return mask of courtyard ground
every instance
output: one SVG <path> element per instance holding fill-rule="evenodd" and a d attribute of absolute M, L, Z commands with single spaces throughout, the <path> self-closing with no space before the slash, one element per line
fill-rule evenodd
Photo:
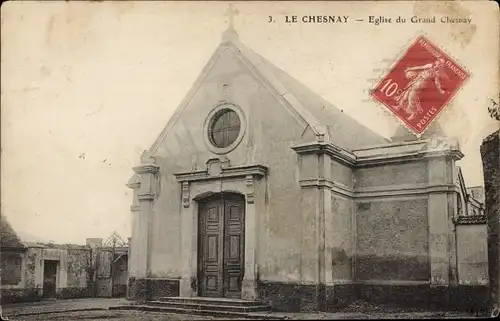
<path fill-rule="evenodd" d="M 227 319 L 217 317 L 177 314 L 123 310 L 107 310 L 112 306 L 127 304 L 128 300 L 123 299 L 91 298 L 91 299 L 57 300 L 5 305 L 2 308 L 2 315 L 13 321 L 64 321 L 68 320 L 87 321 L 144 321 L 148 320 L 159 321 L 210 320 L 236 320 L 235 318 Z M 332 320 L 351 319 L 422 319 L 439 318 L 443 319 L 458 318 L 475 318 L 479 316 L 455 312 L 405 311 L 366 304 L 356 304 L 342 312 L 330 313 L 283 313 L 273 312 L 272 315 L 285 316 L 289 319 L 301 320 L 312 319 Z"/>
<path fill-rule="evenodd" d="M 94 310 L 107 310 L 112 306 L 124 304 L 128 302 L 126 299 L 114 298 L 86 298 L 82 299 L 54 300 L 49 299 L 36 302 L 21 303 L 2 305 L 2 315 L 5 316 L 20 315 L 24 316 L 50 313 L 57 312 L 77 311 Z"/>
<path fill-rule="evenodd" d="M 216 318 L 176 314 L 168 314 L 148 312 L 132 311 L 121 311 L 97 310 L 95 311 L 81 311 L 58 313 L 43 314 L 26 316 L 14 316 L 8 317 L 10 321 L 66 321 L 70 320 L 81 321 L 143 321 L 149 320 L 154 321 L 173 321 L 196 320 L 215 320 Z"/>

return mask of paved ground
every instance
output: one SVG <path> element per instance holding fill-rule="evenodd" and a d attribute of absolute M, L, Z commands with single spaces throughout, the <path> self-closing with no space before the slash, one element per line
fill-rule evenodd
<path fill-rule="evenodd" d="M 161 321 L 173 321 L 196 320 L 215 320 L 215 318 L 186 315 L 163 314 L 161 313 L 130 311 L 113 311 L 101 310 L 99 311 L 80 311 L 74 312 L 56 313 L 27 316 L 13 316 L 9 317 L 9 321 L 67 321 L 71 320 L 80 321 Z"/>
<path fill-rule="evenodd" d="M 2 315 L 6 316 L 21 315 L 27 315 L 42 314 L 56 312 L 92 310 L 107 310 L 109 307 L 127 303 L 128 301 L 124 299 L 120 299 L 112 298 L 114 299 L 102 298 L 90 298 L 88 299 L 55 300 L 44 300 L 39 302 L 21 303 L 5 305 L 2 306 Z"/>
<path fill-rule="evenodd" d="M 130 321 L 144 321 L 148 320 L 159 321 L 206 320 L 225 320 L 221 318 L 216 318 L 204 316 L 173 314 L 166 314 L 162 313 L 120 310 L 108 310 L 108 307 L 130 303 L 124 299 L 90 298 L 92 299 L 57 300 L 18 304 L 4 305 L 2 315 L 7 317 L 11 320 L 24 321 L 64 321 L 68 320 L 87 321 L 105 321 L 109 320 Z M 355 310 L 333 313 L 271 313 L 274 315 L 285 316 L 289 319 L 304 320 L 310 319 L 329 320 L 352 319 L 407 319 L 452 318 L 467 318 L 472 316 L 463 313 L 416 311 L 409 312 L 356 305 Z"/>

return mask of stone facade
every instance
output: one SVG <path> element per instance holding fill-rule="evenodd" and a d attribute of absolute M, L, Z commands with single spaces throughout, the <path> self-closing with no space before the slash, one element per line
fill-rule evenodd
<path fill-rule="evenodd" d="M 262 300 L 279 310 L 325 310 L 343 305 L 355 298 L 391 301 L 413 305 L 459 305 L 486 288 L 487 273 L 484 254 L 485 222 L 463 222 L 461 208 L 468 211 L 469 198 L 457 162 L 463 157 L 458 145 L 435 130 L 428 137 L 386 140 L 361 125 L 243 45 L 233 31 L 228 33 L 179 108 L 151 148 L 145 151 L 128 184 L 134 193 L 131 209 L 133 220 L 128 294 L 130 299 L 149 300 L 162 296 L 196 296 L 200 294 L 199 254 L 203 246 L 198 235 L 200 206 L 208 196 L 236 193 L 245 197 L 244 272 L 241 282 L 241 298 Z M 214 118 L 220 109 L 229 107 L 239 118 L 239 131 L 233 143 L 226 148 L 217 148 L 209 138 Z"/>

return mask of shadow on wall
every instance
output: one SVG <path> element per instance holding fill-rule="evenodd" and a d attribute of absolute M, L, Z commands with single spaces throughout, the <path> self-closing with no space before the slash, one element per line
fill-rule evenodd
<path fill-rule="evenodd" d="M 385 255 L 381 256 L 375 255 L 360 255 L 357 257 L 358 277 L 359 280 L 401 280 L 424 281 L 428 281 L 430 273 L 430 264 L 428 256 L 420 255 L 407 255 L 402 254 L 398 255 Z"/>

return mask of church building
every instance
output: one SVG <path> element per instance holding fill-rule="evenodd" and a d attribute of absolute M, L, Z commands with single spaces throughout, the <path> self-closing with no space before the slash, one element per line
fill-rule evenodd
<path fill-rule="evenodd" d="M 464 301 L 473 297 L 476 305 L 488 291 L 487 251 L 484 212 L 469 213 L 468 206 L 473 197 L 468 194 L 457 161 L 464 157 L 457 144 L 446 139 L 437 123 L 419 140 L 402 127 L 391 139 L 386 139 L 361 124 L 244 45 L 231 26 L 224 34 L 221 42 L 183 101 L 157 139 L 143 155 L 127 185 L 133 190 L 132 214 L 133 218 L 130 253 L 128 299 L 152 301 L 162 297 L 204 297 L 262 301 L 276 310 L 324 310 L 341 306 L 358 299 L 445 305 Z"/>

